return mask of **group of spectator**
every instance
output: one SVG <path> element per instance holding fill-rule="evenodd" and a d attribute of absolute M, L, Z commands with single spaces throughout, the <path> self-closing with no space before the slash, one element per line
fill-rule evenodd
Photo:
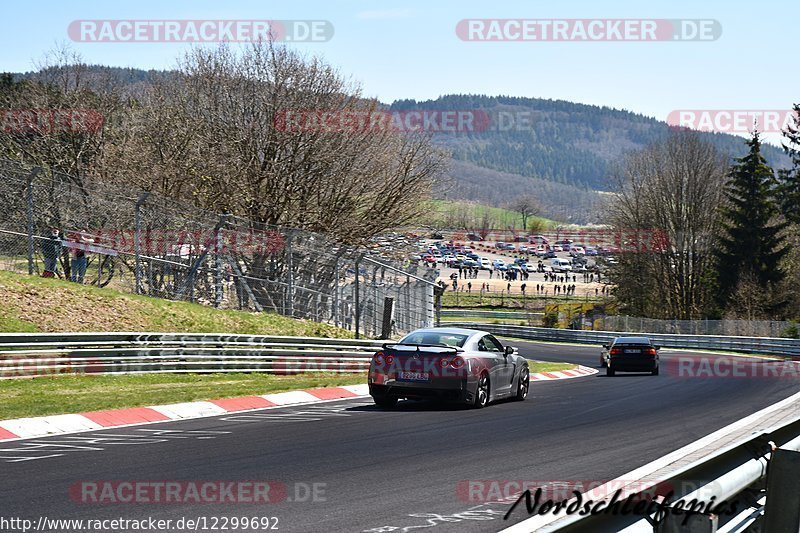
<path fill-rule="evenodd" d="M 63 239 L 59 228 L 53 227 L 48 238 L 43 239 L 41 246 L 44 263 L 43 277 L 57 277 L 59 261 L 65 247 L 70 249 L 70 281 L 83 284 L 88 264 L 87 246 L 94 242 L 85 229 L 71 234 L 69 239 Z"/>

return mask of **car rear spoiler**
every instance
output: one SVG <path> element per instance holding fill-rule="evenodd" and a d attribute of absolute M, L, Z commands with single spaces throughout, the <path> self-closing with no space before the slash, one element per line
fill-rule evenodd
<path fill-rule="evenodd" d="M 384 349 L 391 349 L 397 346 L 416 348 L 416 352 L 421 352 L 420 348 L 433 348 L 451 350 L 455 353 L 463 352 L 464 350 L 462 348 L 451 346 L 444 344 L 412 344 L 390 343 L 386 343 L 382 345 Z"/>

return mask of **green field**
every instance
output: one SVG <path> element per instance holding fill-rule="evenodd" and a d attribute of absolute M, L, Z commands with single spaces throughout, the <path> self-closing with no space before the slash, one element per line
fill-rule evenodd
<path fill-rule="evenodd" d="M 430 200 L 428 214 L 423 217 L 422 223 L 440 222 L 447 221 L 447 213 L 463 213 L 473 220 L 480 220 L 484 214 L 488 214 L 494 222 L 492 226 L 496 229 L 506 229 L 510 227 L 514 229 L 522 229 L 522 220 L 520 214 L 505 208 L 495 207 L 474 202 L 451 200 Z M 533 216 L 528 218 L 528 226 L 534 220 L 539 222 L 542 231 L 559 226 L 559 222 L 542 217 Z"/>

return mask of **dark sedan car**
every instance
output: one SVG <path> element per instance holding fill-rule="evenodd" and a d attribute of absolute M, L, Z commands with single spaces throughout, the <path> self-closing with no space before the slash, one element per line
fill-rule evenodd
<path fill-rule="evenodd" d="M 601 366 L 606 366 L 607 376 L 614 376 L 617 371 L 634 372 L 648 372 L 654 375 L 659 375 L 659 357 L 658 353 L 659 347 L 653 345 L 650 339 L 646 337 L 617 337 L 612 343 L 604 345 L 601 357 Z"/>
<path fill-rule="evenodd" d="M 514 348 L 502 345 L 493 335 L 483 331 L 458 328 L 428 328 L 414 331 L 396 343 L 386 344 L 372 358 L 368 378 L 369 391 L 376 404 L 383 407 L 392 407 L 400 398 L 413 399 L 433 398 L 448 401 L 466 403 L 478 408 L 485 407 L 489 402 L 504 398 L 525 399 L 528 393 L 530 378 L 527 360 L 517 354 Z"/>

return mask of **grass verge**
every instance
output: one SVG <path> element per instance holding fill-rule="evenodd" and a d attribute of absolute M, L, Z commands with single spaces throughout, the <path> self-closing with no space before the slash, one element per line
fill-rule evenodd
<path fill-rule="evenodd" d="M 255 373 L 232 373 L 228 374 L 151 374 L 129 375 L 66 375 L 28 379 L 10 379 L 0 381 L 0 420 L 25 417 L 73 413 L 88 411 L 164 404 L 263 394 L 310 388 L 358 384 L 366 382 L 365 374 L 351 374 L 316 373 L 304 375 L 280 376 Z"/>
<path fill-rule="evenodd" d="M 253 313 L 238 311 L 224 311 L 197 304 L 158 299 L 130 294 L 111 289 L 76 284 L 56 279 L 49 279 L 0 271 L 0 292 L 3 296 L 3 304 L 0 308 L 0 332 L 135 331 L 159 332 L 216 333 L 339 337 L 353 337 L 351 332 L 326 324 L 289 318 L 275 313 Z"/>
<path fill-rule="evenodd" d="M 549 372 L 568 370 L 572 370 L 578 367 L 578 364 L 554 362 L 546 362 L 531 360 L 529 358 L 529 369 L 530 373 Z"/>

